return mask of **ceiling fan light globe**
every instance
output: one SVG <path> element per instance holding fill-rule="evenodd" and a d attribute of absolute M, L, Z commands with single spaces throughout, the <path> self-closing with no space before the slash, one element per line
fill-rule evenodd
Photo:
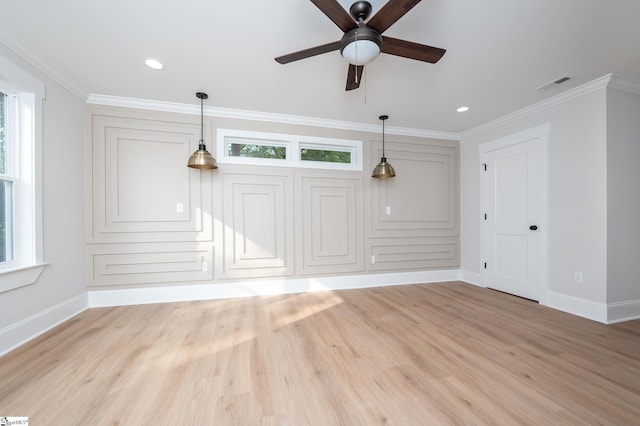
<path fill-rule="evenodd" d="M 373 29 L 365 26 L 360 26 L 345 33 L 340 42 L 341 46 L 340 52 L 344 59 L 354 66 L 362 66 L 371 62 L 381 53 L 383 39 L 380 33 Z"/>
<path fill-rule="evenodd" d="M 381 52 L 379 45 L 373 41 L 369 40 L 357 40 L 346 45 L 342 51 L 342 57 L 351 64 L 358 66 L 366 65 L 374 60 Z"/>

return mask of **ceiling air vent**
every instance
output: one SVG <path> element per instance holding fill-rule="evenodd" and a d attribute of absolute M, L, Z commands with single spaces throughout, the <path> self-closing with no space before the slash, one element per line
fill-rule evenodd
<path fill-rule="evenodd" d="M 551 88 L 566 82 L 572 78 L 568 75 L 565 75 L 552 81 L 544 84 L 536 88 L 536 90 L 543 91 Z"/>

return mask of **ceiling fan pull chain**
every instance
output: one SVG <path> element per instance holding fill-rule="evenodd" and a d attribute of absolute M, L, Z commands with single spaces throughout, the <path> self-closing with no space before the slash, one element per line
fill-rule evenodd
<path fill-rule="evenodd" d="M 364 83 L 364 103 L 366 106 L 367 102 L 367 78 L 366 73 L 367 73 L 366 69 L 363 69 L 364 74 L 362 79 Z"/>

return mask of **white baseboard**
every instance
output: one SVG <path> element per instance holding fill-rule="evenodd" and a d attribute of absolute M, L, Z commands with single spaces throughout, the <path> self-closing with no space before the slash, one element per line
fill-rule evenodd
<path fill-rule="evenodd" d="M 484 280 L 481 273 L 473 272 L 464 270 L 460 270 L 460 280 L 469 284 L 475 285 L 479 287 L 486 288 L 486 285 L 484 284 Z"/>
<path fill-rule="evenodd" d="M 611 324 L 640 318 L 640 300 L 634 300 L 605 304 L 549 291 L 547 294 L 547 306 L 569 313 L 596 321 L 607 324 Z"/>
<path fill-rule="evenodd" d="M 41 312 L 35 314 L 23 320 L 6 327 L 0 331 L 0 356 L 5 354 L 42 334 L 87 309 L 88 303 L 87 293 L 83 293 L 75 297 L 51 307 Z"/>
<path fill-rule="evenodd" d="M 603 304 L 580 298 L 551 291 L 546 291 L 546 300 L 541 297 L 540 304 L 578 316 L 606 324 L 611 324 L 636 319 L 640 319 L 640 299 L 615 303 Z M 486 288 L 483 278 L 481 273 L 472 272 L 464 270 L 459 270 L 459 279 L 464 282 L 481 287 Z"/>
<path fill-rule="evenodd" d="M 100 307 L 201 300 L 297 293 L 305 292 L 338 290 L 397 285 L 429 283 L 460 280 L 460 270 L 443 270 L 441 271 L 429 271 L 330 277 L 304 278 L 273 280 L 258 280 L 223 282 L 214 284 L 184 285 L 127 289 L 99 290 L 89 291 L 88 304 L 91 308 Z"/>
<path fill-rule="evenodd" d="M 564 294 L 551 291 L 547 291 L 547 301 L 546 306 L 602 323 L 607 323 L 607 312 L 608 308 L 606 304 L 599 303 L 584 299 Z"/>
<path fill-rule="evenodd" d="M 614 323 L 637 319 L 640 319 L 640 300 L 632 300 L 623 302 L 611 303 L 607 305 L 607 323 L 611 324 Z"/>

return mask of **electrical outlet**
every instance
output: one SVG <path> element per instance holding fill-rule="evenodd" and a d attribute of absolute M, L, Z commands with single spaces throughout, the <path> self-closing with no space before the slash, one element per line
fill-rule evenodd
<path fill-rule="evenodd" d="M 204 261 L 202 263 L 202 270 L 203 272 L 207 272 L 208 270 L 208 262 Z"/>
<path fill-rule="evenodd" d="M 176 204 L 176 213 L 183 213 L 184 209 L 184 207 L 183 203 L 179 202 L 177 203 Z"/>
<path fill-rule="evenodd" d="M 578 271 L 577 271 L 575 272 L 574 273 L 574 282 L 579 284 L 583 283 L 583 273 Z"/>
<path fill-rule="evenodd" d="M 372 255 L 371 258 L 371 264 L 375 264 L 376 263 L 376 259 L 375 255 Z"/>
<path fill-rule="evenodd" d="M 391 215 L 391 208 L 390 206 L 386 206 L 386 210 L 385 208 L 386 215 Z"/>

